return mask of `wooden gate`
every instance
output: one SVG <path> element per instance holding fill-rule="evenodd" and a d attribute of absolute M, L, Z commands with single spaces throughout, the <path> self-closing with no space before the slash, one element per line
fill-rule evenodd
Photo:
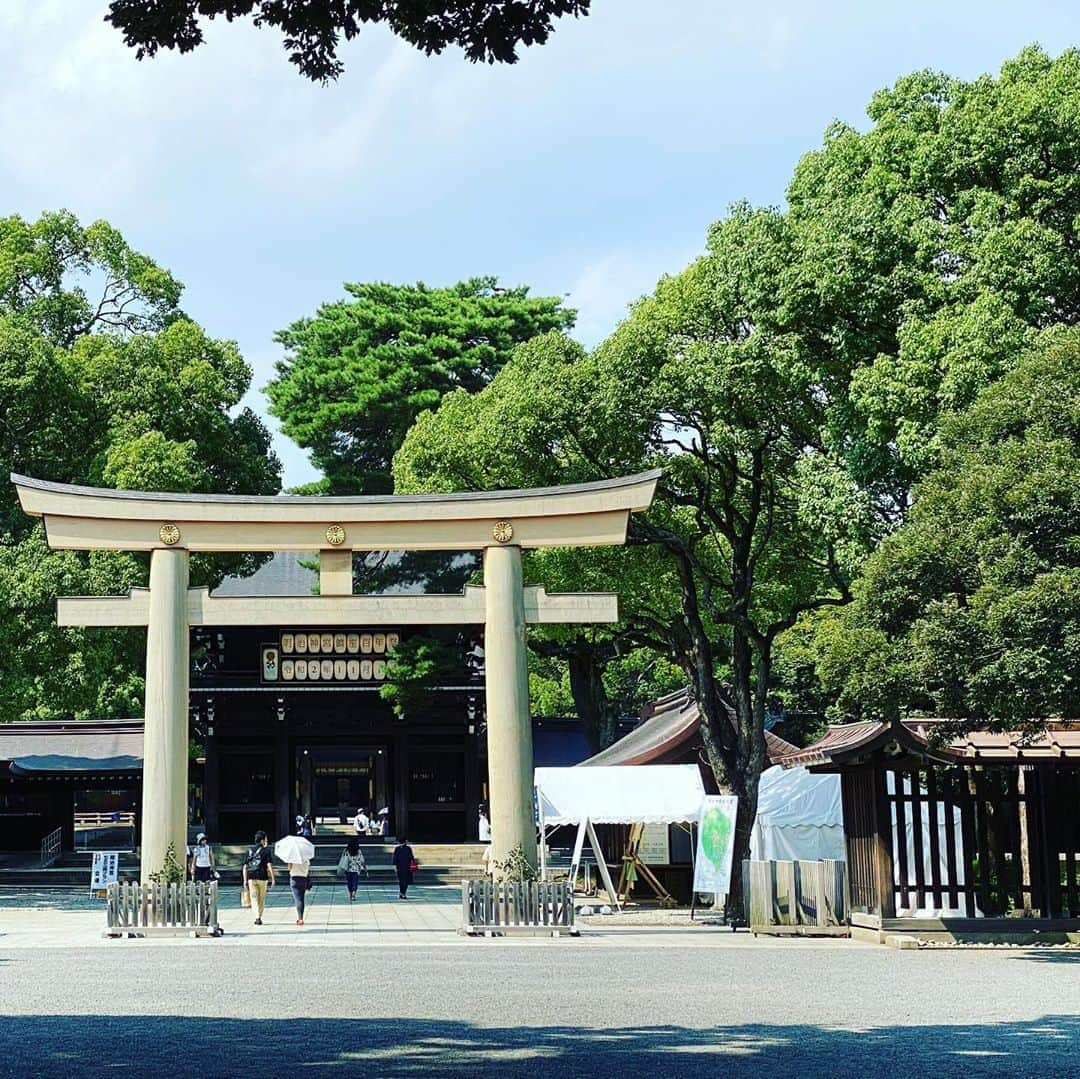
<path fill-rule="evenodd" d="M 920 911 L 942 911 L 957 917 L 992 917 L 1036 912 L 1044 917 L 1080 917 L 1080 771 L 1046 764 L 967 766 L 912 763 L 862 768 L 844 773 L 842 787 L 852 909 L 892 917 Z"/>

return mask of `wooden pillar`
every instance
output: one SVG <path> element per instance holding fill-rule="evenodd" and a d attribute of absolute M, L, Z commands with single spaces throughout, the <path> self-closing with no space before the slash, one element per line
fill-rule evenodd
<path fill-rule="evenodd" d="M 478 825 L 479 807 L 481 803 L 479 747 L 479 738 L 477 732 L 479 728 L 479 718 L 467 720 L 465 737 L 464 780 L 464 798 L 466 819 L 464 838 L 468 841 L 478 841 Z"/>
<path fill-rule="evenodd" d="M 188 786 L 189 631 L 187 617 L 188 553 L 184 549 L 158 548 L 151 553 L 146 669 L 142 829 L 141 840 L 141 882 L 162 868 L 168 846 L 173 845 L 178 863 L 186 863 Z"/>
<path fill-rule="evenodd" d="M 531 866 L 538 864 L 533 798 L 533 759 L 526 648 L 526 637 L 521 548 L 515 545 L 486 548 L 484 554 L 485 630 L 484 646 L 491 825 L 493 856 L 501 862 L 518 846 Z"/>
<path fill-rule="evenodd" d="M 75 793 L 73 786 L 64 783 L 60 794 L 56 796 L 61 808 L 62 815 L 61 820 L 61 850 L 75 850 L 75 829 L 74 825 Z"/>
<path fill-rule="evenodd" d="M 395 836 L 411 836 L 408 810 L 408 804 L 410 796 L 409 785 L 409 768 L 407 735 L 401 731 L 394 735 L 392 751 L 394 755 L 392 772 L 394 779 L 393 799 L 391 803 L 391 840 Z M 383 807 L 375 806 L 376 812 Z"/>
<path fill-rule="evenodd" d="M 849 901 L 851 910 L 887 917 L 893 913 L 891 824 L 886 805 L 883 810 L 884 772 L 871 765 L 861 765 L 841 773 L 841 790 Z"/>
<path fill-rule="evenodd" d="M 203 826 L 212 844 L 222 839 L 220 828 L 220 759 L 217 735 L 209 733 L 209 725 L 204 747 L 205 759 L 203 779 Z"/>
<path fill-rule="evenodd" d="M 887 769 L 876 765 L 870 772 L 873 787 L 874 809 L 874 819 L 873 856 L 875 889 L 880 916 L 884 918 L 894 918 L 896 912 L 893 852 L 893 828 L 887 789 Z M 898 843 L 906 843 L 906 835 L 896 837 Z M 901 777 L 897 774 L 898 785 Z M 902 793 L 898 786 L 897 794 Z"/>
<path fill-rule="evenodd" d="M 274 799 L 276 828 L 279 836 L 290 834 L 295 830 L 291 812 L 291 798 L 293 782 L 288 733 L 285 721 L 276 721 L 276 727 L 274 737 Z"/>

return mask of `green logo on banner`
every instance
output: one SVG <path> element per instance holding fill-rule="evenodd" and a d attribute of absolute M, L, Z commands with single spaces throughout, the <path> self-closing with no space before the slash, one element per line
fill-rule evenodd
<path fill-rule="evenodd" d="M 713 806 L 708 809 L 700 822 L 701 832 L 701 848 L 706 857 L 719 869 L 724 863 L 731 846 L 732 834 L 732 826 L 730 818 L 719 807 Z"/>

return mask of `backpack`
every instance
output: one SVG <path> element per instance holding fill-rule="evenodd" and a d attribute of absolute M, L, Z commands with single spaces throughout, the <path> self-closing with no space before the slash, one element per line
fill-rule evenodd
<path fill-rule="evenodd" d="M 262 852 L 263 848 L 260 846 L 255 846 L 249 850 L 245 863 L 246 868 L 250 877 L 259 870 L 262 863 Z"/>

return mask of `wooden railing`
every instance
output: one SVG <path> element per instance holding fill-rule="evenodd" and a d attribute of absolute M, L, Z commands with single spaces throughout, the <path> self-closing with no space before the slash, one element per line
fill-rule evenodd
<path fill-rule="evenodd" d="M 62 851 L 62 828 L 58 827 L 41 840 L 41 857 L 40 864 L 41 868 L 48 868 L 59 858 Z"/>
<path fill-rule="evenodd" d="M 107 926 L 104 936 L 162 936 L 194 934 L 198 936 L 218 936 L 222 933 L 218 919 L 218 887 L 216 883 L 191 882 L 164 884 L 113 883 L 106 886 Z"/>
<path fill-rule="evenodd" d="M 135 822 L 135 814 L 131 811 L 122 811 L 118 812 L 79 812 L 74 815 L 74 822 L 76 827 L 104 827 L 108 826 L 121 827 L 133 827 Z"/>
<path fill-rule="evenodd" d="M 496 882 L 486 878 L 462 881 L 462 933 L 491 935 L 522 934 L 559 936 L 563 932 L 576 935 L 572 890 L 566 882 Z"/>

